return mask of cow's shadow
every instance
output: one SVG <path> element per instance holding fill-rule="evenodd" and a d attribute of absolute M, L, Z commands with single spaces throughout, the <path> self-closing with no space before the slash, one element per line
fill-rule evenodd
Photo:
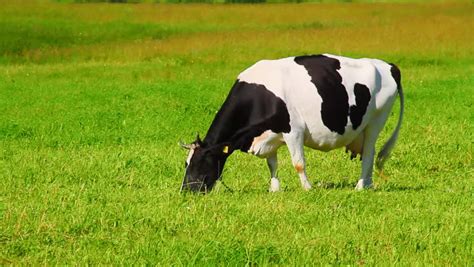
<path fill-rule="evenodd" d="M 408 191 L 421 191 L 427 189 L 428 187 L 424 185 L 402 185 L 393 183 L 385 182 L 380 183 L 375 183 L 374 187 L 368 190 L 383 192 L 387 192 Z M 317 181 L 313 183 L 317 188 L 338 190 L 345 189 L 355 189 L 356 181 L 351 181 L 348 179 L 335 182 L 329 181 Z"/>
<path fill-rule="evenodd" d="M 390 183 L 387 183 L 376 186 L 375 190 L 383 192 L 388 192 L 407 191 L 411 191 L 413 192 L 422 191 L 429 188 L 428 186 L 422 185 L 402 185 Z"/>
<path fill-rule="evenodd" d="M 404 185 L 398 184 L 391 182 L 383 181 L 381 182 L 376 182 L 373 188 L 368 189 L 368 191 L 383 192 L 415 192 L 424 190 L 430 188 L 425 185 Z M 346 179 L 336 181 L 324 181 L 326 180 L 313 181 L 313 191 L 322 190 L 355 190 L 355 188 L 357 181 Z M 227 193 L 252 194 L 259 194 L 263 193 L 268 192 L 268 188 L 253 185 L 249 185 L 241 187 L 229 187 L 225 185 L 220 184 L 215 191 Z M 302 189 L 298 186 L 294 187 L 283 186 L 281 189 L 282 192 L 299 191 Z"/>
<path fill-rule="evenodd" d="M 348 180 L 343 180 L 335 182 L 331 181 L 317 181 L 313 182 L 313 184 L 315 188 L 326 189 L 344 189 L 355 188 L 355 183 L 346 179 Z"/>

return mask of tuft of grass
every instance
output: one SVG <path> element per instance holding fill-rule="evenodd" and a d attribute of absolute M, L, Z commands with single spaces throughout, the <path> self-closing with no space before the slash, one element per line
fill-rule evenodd
<path fill-rule="evenodd" d="M 396 265 L 472 265 L 473 245 L 473 124 L 474 62 L 471 30 L 473 7 L 470 3 L 380 3 L 244 5 L 155 5 L 63 4 L 39 1 L 1 1 L 0 17 L 0 264 L 42 265 L 86 264 L 139 265 Z M 342 150 L 325 153 L 307 149 L 308 174 L 312 183 L 320 186 L 309 192 L 302 192 L 285 148 L 281 148 L 279 174 L 284 191 L 276 194 L 267 193 L 269 174 L 264 162 L 247 154 L 234 153 L 226 165 L 224 180 L 233 192 L 218 184 L 216 190 L 205 196 L 178 194 L 186 152 L 177 147 L 178 139 L 191 140 L 197 132 L 204 134 L 238 73 L 259 59 L 325 52 L 364 57 L 380 57 L 401 67 L 406 99 L 406 116 L 399 141 L 386 165 L 385 177 L 375 176 L 375 189 L 362 192 L 353 191 L 360 171 L 360 161 L 350 159 Z M 377 147 L 386 140 L 395 126 L 398 110 L 396 105 Z"/>

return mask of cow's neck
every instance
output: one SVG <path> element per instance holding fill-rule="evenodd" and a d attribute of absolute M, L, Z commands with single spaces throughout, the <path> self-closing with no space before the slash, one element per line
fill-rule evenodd
<path fill-rule="evenodd" d="M 237 150 L 247 151 L 255 133 L 252 132 L 256 130 L 251 126 L 249 108 L 239 95 L 242 93 L 237 91 L 238 87 L 236 82 L 224 103 L 216 115 L 204 139 L 204 143 L 210 146 L 224 144 L 229 144 L 230 148 L 230 152 Z"/>
<path fill-rule="evenodd" d="M 242 121 L 235 120 L 234 116 L 229 108 L 225 106 L 223 106 L 216 116 L 207 133 L 204 139 L 204 143 L 208 146 L 212 146 L 225 144 L 229 146 L 230 150 L 229 152 L 243 148 L 245 142 L 243 142 L 242 137 L 246 135 L 244 127 L 242 127 Z"/>

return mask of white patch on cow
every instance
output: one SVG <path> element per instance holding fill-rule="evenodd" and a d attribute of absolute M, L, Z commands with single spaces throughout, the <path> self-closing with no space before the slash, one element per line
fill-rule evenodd
<path fill-rule="evenodd" d="M 379 87 L 380 87 L 376 94 L 376 109 L 380 111 L 382 110 L 385 112 L 390 112 L 392 106 L 397 96 L 397 85 L 392 76 L 391 71 L 391 67 L 392 66 L 381 60 L 375 59 L 364 59 L 371 62 L 375 66 L 378 71 L 379 75 L 377 76 L 379 80 L 378 83 Z"/>
<path fill-rule="evenodd" d="M 266 158 L 270 155 L 274 153 L 283 143 L 282 136 L 281 134 L 277 134 L 271 131 L 272 130 L 267 130 L 260 135 L 254 138 L 250 148 L 249 147 L 248 153 L 261 157 Z"/>

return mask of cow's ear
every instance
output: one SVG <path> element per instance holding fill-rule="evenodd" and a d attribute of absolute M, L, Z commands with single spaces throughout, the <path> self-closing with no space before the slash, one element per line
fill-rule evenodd
<path fill-rule="evenodd" d="M 195 147 L 195 148 L 199 147 L 203 147 L 204 146 L 204 142 L 201 139 L 198 133 L 196 136 L 196 140 L 192 143 Z"/>
<path fill-rule="evenodd" d="M 202 146 L 203 143 L 199 135 L 200 134 L 197 134 L 195 143 L 201 146 Z"/>

